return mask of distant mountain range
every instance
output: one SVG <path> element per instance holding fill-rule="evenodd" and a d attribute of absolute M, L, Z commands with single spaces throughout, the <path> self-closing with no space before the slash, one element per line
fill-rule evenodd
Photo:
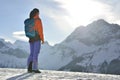
<path fill-rule="evenodd" d="M 116 24 L 111 24 L 102 19 L 95 21 L 92 23 L 86 26 L 81 26 L 79 27 L 67 37 L 64 41 L 59 44 L 53 45 L 55 46 L 50 46 L 48 42 L 44 42 L 46 43 L 43 45 L 42 44 L 41 52 L 39 56 L 39 64 L 41 69 L 62 70 L 86 72 L 106 73 L 115 74 L 120 74 L 120 26 Z M 29 52 L 29 44 L 26 42 L 21 41 L 17 40 L 14 44 L 12 44 L 9 42 L 5 42 L 4 39 L 0 39 L 0 67 L 7 67 L 22 68 L 26 68 L 26 63 Z"/>

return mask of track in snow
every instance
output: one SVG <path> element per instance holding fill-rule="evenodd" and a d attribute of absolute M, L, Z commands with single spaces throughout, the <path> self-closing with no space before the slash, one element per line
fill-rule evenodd
<path fill-rule="evenodd" d="M 41 71 L 42 73 L 41 74 L 29 73 L 26 72 L 26 69 L 14 69 L 4 68 L 0 68 L 0 80 L 120 80 L 120 75 L 108 75 L 91 73 L 87 73 L 73 72 L 56 71 L 42 70 Z"/>

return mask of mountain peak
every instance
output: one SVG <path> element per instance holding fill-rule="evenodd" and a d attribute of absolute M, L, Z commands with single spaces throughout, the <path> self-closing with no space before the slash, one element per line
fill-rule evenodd
<path fill-rule="evenodd" d="M 107 43 L 111 40 L 109 39 L 117 38 L 117 36 L 115 35 L 120 35 L 120 34 L 118 34 L 120 29 L 120 26 L 119 25 L 111 24 L 104 20 L 104 19 L 101 19 L 97 20 L 93 22 L 85 27 L 80 27 L 76 28 L 74 32 L 65 40 L 68 41 L 72 41 L 72 39 L 74 39 L 78 40 L 83 43 L 88 45 L 89 44 L 95 44 L 99 45 L 102 44 Z"/>
<path fill-rule="evenodd" d="M 97 25 L 102 26 L 106 25 L 109 26 L 109 23 L 103 19 L 99 19 L 99 20 L 94 21 L 90 24 L 87 26 L 96 26 Z"/>
<path fill-rule="evenodd" d="M 107 21 L 103 19 L 100 19 L 93 22 L 100 23 L 107 23 L 108 25 L 108 22 Z"/>
<path fill-rule="evenodd" d="M 95 22 L 106 23 L 108 22 L 103 19 L 100 19 Z"/>
<path fill-rule="evenodd" d="M 0 41 L 2 42 L 6 41 L 4 39 L 0 38 Z"/>

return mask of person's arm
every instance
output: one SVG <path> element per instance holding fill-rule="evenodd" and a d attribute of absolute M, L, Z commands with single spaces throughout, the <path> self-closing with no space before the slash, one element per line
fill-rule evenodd
<path fill-rule="evenodd" d="M 43 44 L 44 42 L 44 38 L 43 29 L 42 22 L 39 18 L 37 21 L 36 19 L 36 25 L 37 29 L 36 29 L 39 35 L 42 42 Z"/>

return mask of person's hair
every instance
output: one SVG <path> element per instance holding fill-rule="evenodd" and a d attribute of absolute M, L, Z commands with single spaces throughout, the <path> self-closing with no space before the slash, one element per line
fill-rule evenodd
<path fill-rule="evenodd" d="M 34 17 L 38 12 L 39 14 L 39 9 L 35 8 L 30 12 L 30 13 L 29 17 L 31 18 L 35 18 Z"/>

